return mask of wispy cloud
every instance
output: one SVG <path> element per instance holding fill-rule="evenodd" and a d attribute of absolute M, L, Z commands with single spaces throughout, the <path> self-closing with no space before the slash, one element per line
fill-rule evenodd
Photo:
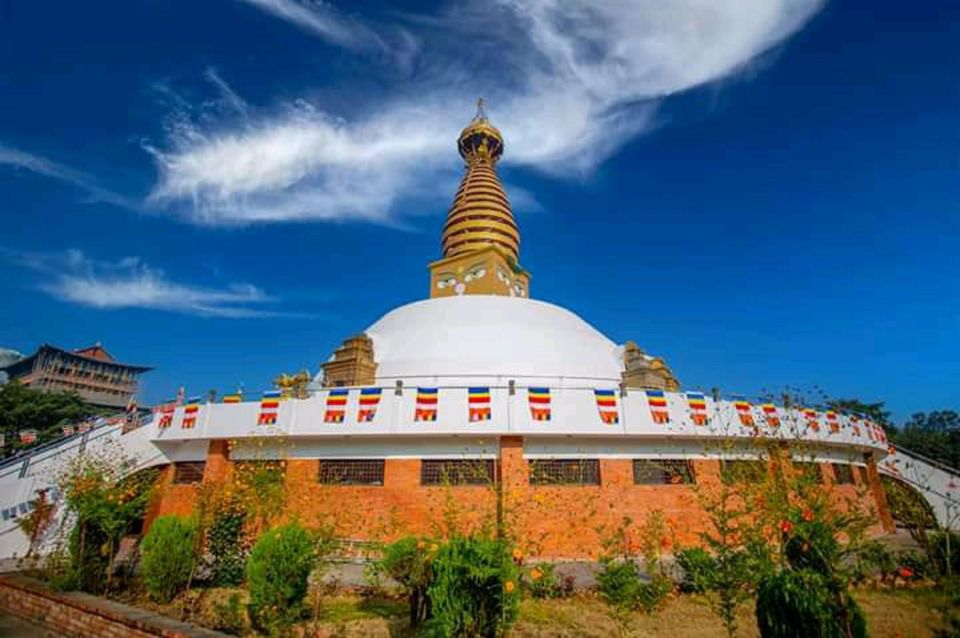
<path fill-rule="evenodd" d="M 406 30 L 395 27 L 389 28 L 378 28 L 344 14 L 330 3 L 322 0 L 240 0 L 276 17 L 286 21 L 333 44 L 353 50 L 370 50 L 389 55 L 404 65 L 417 49 L 417 40 Z"/>
<path fill-rule="evenodd" d="M 471 112 L 471 103 L 479 93 L 487 97 L 491 116 L 508 141 L 505 161 L 559 177 L 587 175 L 620 148 L 658 123 L 657 109 L 671 95 L 736 74 L 802 27 L 819 8 L 823 0 L 739 0 L 731 3 L 708 0 L 467 0 L 452 4 L 437 17 L 407 17 L 423 53 L 418 75 L 398 83 L 376 102 L 357 96 L 357 107 L 350 113 L 330 113 L 320 105 L 301 101 L 237 121 L 178 120 L 163 143 L 151 148 L 160 173 L 149 202 L 199 224 L 225 224 L 314 219 L 359 219 L 386 222 L 396 219 L 398 201 L 438 196 L 457 170 L 452 140 Z M 363 37 L 360 22 L 344 20 L 329 4 L 276 0 L 246 0 L 280 17 L 344 43 Z"/>
<path fill-rule="evenodd" d="M 129 209 L 136 209 L 139 205 L 129 198 L 106 189 L 99 186 L 94 178 L 80 171 L 40 156 L 19 150 L 0 143 L 0 166 L 5 165 L 24 170 L 69 184 L 86 193 L 92 201 L 98 201 Z"/>
<path fill-rule="evenodd" d="M 172 312 L 210 317 L 236 318 L 275 317 L 283 313 L 271 311 L 269 307 L 277 301 L 257 287 L 247 284 L 233 284 L 219 289 L 171 281 L 163 271 L 149 266 L 137 257 L 127 257 L 114 262 L 100 261 L 89 258 L 80 250 L 68 250 L 61 253 L 25 253 L 3 249 L 0 253 L 21 266 L 37 272 L 41 276 L 40 289 L 61 301 L 104 310 L 136 308 Z"/>

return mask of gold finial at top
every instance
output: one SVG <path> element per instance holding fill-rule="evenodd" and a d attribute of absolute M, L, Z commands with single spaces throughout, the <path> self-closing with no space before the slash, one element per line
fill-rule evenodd
<path fill-rule="evenodd" d="M 492 164 L 498 161 L 503 152 L 503 137 L 499 130 L 490 123 L 485 112 L 485 103 L 481 96 L 477 102 L 477 111 L 475 116 L 459 136 L 458 147 L 461 156 L 470 164 L 480 162 Z"/>
<path fill-rule="evenodd" d="M 477 104 L 477 111 L 473 121 L 487 121 L 487 119 L 484 108 L 484 100 L 482 96 L 478 97 Z"/>

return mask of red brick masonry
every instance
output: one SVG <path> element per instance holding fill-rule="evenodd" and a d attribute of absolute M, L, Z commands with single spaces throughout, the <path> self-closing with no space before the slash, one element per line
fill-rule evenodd
<path fill-rule="evenodd" d="M 176 638 L 226 638 L 223 634 L 164 617 L 158 614 L 78 592 L 54 592 L 44 582 L 21 575 L 15 574 L 0 576 L 0 612 L 20 618 L 66 638 L 149 638 L 153 637 Z"/>

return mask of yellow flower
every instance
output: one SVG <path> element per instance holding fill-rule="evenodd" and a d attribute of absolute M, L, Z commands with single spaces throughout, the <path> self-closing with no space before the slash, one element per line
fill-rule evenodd
<path fill-rule="evenodd" d="M 430 545 L 430 552 L 433 553 L 437 551 L 438 549 L 438 545 L 435 543 L 434 543 Z"/>
<path fill-rule="evenodd" d="M 419 550 L 423 550 L 426 546 L 426 545 L 425 541 L 421 540 L 417 542 L 417 549 Z"/>
<path fill-rule="evenodd" d="M 523 555 L 522 551 L 518 548 L 515 548 L 512 553 L 513 559 L 516 561 L 520 561 L 523 559 Z"/>
<path fill-rule="evenodd" d="M 509 593 L 515 590 L 515 585 L 513 581 L 508 580 L 504 584 L 505 591 Z"/>
<path fill-rule="evenodd" d="M 530 576 L 532 580 L 537 581 L 541 579 L 543 575 L 543 573 L 540 569 L 535 567 L 530 571 Z"/>

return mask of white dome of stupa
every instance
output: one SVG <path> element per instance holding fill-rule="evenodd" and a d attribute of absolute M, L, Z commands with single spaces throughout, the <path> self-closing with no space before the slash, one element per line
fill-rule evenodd
<path fill-rule="evenodd" d="M 524 385 L 541 382 L 553 385 L 610 387 L 620 382 L 623 368 L 621 348 L 575 314 L 556 305 L 524 298 L 489 295 L 465 295 L 430 299 L 401 306 L 388 313 L 364 331 L 373 339 L 377 384 L 388 385 L 397 381 L 451 385 L 478 383 L 503 384 L 512 379 Z"/>

